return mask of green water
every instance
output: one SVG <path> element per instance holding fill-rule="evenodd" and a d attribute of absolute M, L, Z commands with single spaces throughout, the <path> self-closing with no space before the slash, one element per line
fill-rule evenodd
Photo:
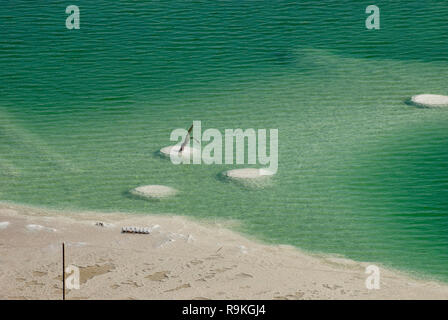
<path fill-rule="evenodd" d="M 82 209 L 160 214 L 179 214 L 201 218 L 238 220 L 242 231 L 272 243 L 287 243 L 310 251 L 344 255 L 352 259 L 375 262 L 448 281 L 448 109 L 425 109 L 412 107 L 404 102 L 411 96 L 420 93 L 448 94 L 448 5 L 443 1 L 374 1 L 381 10 L 381 31 L 365 30 L 365 5 L 355 1 L 116 1 L 74 1 L 81 9 L 81 30 L 65 29 L 65 1 L 47 1 L 45 5 L 27 1 L 4 1 L 0 7 L 0 200 L 61 209 Z M 260 189 L 248 188 L 220 180 L 219 173 L 236 165 L 204 165 L 176 166 L 156 155 L 157 149 L 170 144 L 169 135 L 174 128 L 187 128 L 193 120 L 202 120 L 202 128 L 277 128 L 279 132 L 279 171 L 270 185 Z M 171 200 L 158 202 L 139 200 L 128 196 L 127 190 L 143 184 L 163 184 L 177 188 L 182 192 Z"/>

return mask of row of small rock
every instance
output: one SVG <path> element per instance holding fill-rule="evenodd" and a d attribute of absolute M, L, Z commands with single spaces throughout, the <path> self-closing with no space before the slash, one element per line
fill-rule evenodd
<path fill-rule="evenodd" d="M 173 196 L 179 192 L 174 188 L 162 185 L 144 185 L 131 190 L 131 194 L 141 197 L 154 199 L 158 199 Z M 246 168 L 242 169 L 237 169 L 226 171 L 223 175 L 229 178 L 242 181 L 247 180 L 255 180 L 266 177 L 271 175 L 269 171 L 264 169 Z M 411 97 L 411 103 L 417 106 L 424 107 L 448 107 L 448 96 L 429 94 L 419 94 Z M 171 152 L 178 152 L 180 147 L 177 145 L 175 146 L 170 146 L 162 148 L 160 151 L 163 156 L 170 157 Z M 191 158 L 195 151 L 193 148 L 186 146 L 181 156 Z"/>
<path fill-rule="evenodd" d="M 152 199 L 160 199 L 176 195 L 179 191 L 169 186 L 159 185 L 144 185 L 131 190 L 130 193 L 133 195 L 140 197 Z M 231 179 L 240 180 L 259 180 L 268 177 L 272 175 L 268 170 L 264 169 L 248 168 L 242 169 L 237 169 L 226 171 L 223 175 Z"/>

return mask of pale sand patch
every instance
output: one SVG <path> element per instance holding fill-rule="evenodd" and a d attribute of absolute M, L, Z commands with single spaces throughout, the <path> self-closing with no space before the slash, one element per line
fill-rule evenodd
<path fill-rule="evenodd" d="M 184 284 L 175 288 L 164 291 L 166 292 L 170 292 L 179 290 L 187 288 L 189 288 L 192 286 L 188 283 L 186 284 Z"/>
<path fill-rule="evenodd" d="M 0 222 L 0 230 L 5 229 L 10 225 L 10 222 L 8 221 L 2 221 L 4 222 Z"/>
<path fill-rule="evenodd" d="M 266 245 L 249 239 L 216 224 L 195 222 L 182 217 L 79 212 L 73 213 L 52 211 L 9 204 L 0 204 L 0 221 L 8 220 L 12 224 L 0 233 L 0 299 L 60 299 L 62 294 L 61 257 L 61 242 L 66 242 L 66 264 L 80 267 L 81 279 L 80 290 L 67 290 L 67 299 L 448 299 L 448 286 L 439 282 L 418 280 L 402 273 L 381 267 L 381 290 L 368 290 L 365 286 L 365 269 L 370 263 L 360 262 L 339 258 L 306 254 L 294 247 Z M 147 236 L 120 233 L 123 225 L 160 225 Z M 35 224 L 59 230 L 57 232 L 28 232 L 24 227 L 30 224 Z M 94 226 L 94 221 L 114 224 L 109 228 Z"/>
<path fill-rule="evenodd" d="M 53 228 L 51 228 L 36 224 L 29 224 L 25 226 L 27 230 L 32 231 L 41 231 L 52 232 L 56 232 L 57 230 Z"/>

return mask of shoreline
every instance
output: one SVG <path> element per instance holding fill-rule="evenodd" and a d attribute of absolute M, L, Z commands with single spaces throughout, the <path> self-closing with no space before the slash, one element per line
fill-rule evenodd
<path fill-rule="evenodd" d="M 62 292 L 61 259 L 61 243 L 66 242 L 66 264 L 80 267 L 80 290 L 67 290 L 67 299 L 448 299 L 448 285 L 440 282 L 418 279 L 403 272 L 380 267 L 380 290 L 368 290 L 365 285 L 366 277 L 365 268 L 372 263 L 355 261 L 338 257 L 306 253 L 292 246 L 266 244 L 228 229 L 217 223 L 197 221 L 183 216 L 145 215 L 118 213 L 80 212 L 51 210 L 0 202 L 0 223 L 5 222 L 0 230 L 0 299 L 61 299 Z M 124 226 L 149 227 L 151 234 L 123 234 L 120 229 Z M 103 226 L 96 226 L 95 222 L 103 222 Z"/>

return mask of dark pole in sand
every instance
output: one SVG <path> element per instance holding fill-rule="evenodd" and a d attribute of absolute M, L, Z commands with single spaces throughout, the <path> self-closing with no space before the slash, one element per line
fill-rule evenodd
<path fill-rule="evenodd" d="M 65 300 L 65 244 L 63 241 L 62 246 L 62 265 L 63 269 L 62 276 L 63 282 L 63 300 Z"/>

